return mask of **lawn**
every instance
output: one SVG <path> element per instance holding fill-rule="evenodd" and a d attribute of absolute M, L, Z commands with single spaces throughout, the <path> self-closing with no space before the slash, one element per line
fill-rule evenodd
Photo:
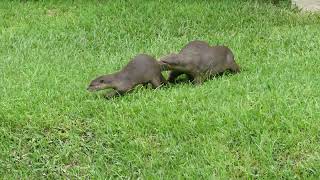
<path fill-rule="evenodd" d="M 275 6 L 271 4 L 229 0 L 209 1 L 127 1 L 41 1 L 14 1 L 2 0 L 0 5 L 0 179 L 79 178 L 101 178 L 186 179 L 202 179 L 215 178 L 220 179 L 257 178 L 274 179 L 313 178 L 320 178 L 320 15 L 303 14 L 289 9 L 285 3 Z M 227 75 L 207 81 L 202 86 L 195 86 L 187 82 L 156 89 L 137 87 L 135 91 L 125 96 L 109 100 L 102 98 L 103 92 L 89 93 L 86 89 L 89 82 L 97 76 L 119 70 L 137 53 L 146 53 L 158 58 L 169 53 L 179 51 L 185 44 L 194 39 L 204 40 L 213 45 L 226 45 L 232 49 L 243 72 L 236 75 Z"/>

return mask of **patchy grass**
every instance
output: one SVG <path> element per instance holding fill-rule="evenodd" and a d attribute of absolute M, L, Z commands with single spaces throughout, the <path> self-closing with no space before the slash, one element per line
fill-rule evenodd
<path fill-rule="evenodd" d="M 5 179 L 54 178 L 62 177 L 75 178 L 106 177 L 135 178 L 140 177 L 165 179 L 188 178 L 217 178 L 221 179 L 256 178 L 318 178 L 320 174 L 320 78 L 319 74 L 320 44 L 320 15 L 298 14 L 286 8 L 264 3 L 253 3 L 237 1 L 184 1 L 180 2 L 166 1 L 135 1 L 67 1 L 63 2 L 43 1 L 0 1 L 0 142 L 0 176 Z M 139 88 L 126 96 L 107 101 L 96 94 L 88 93 L 86 87 L 95 76 L 116 71 L 126 64 L 137 53 L 148 53 L 158 58 L 170 52 L 177 51 L 189 41 L 194 39 L 201 39 L 213 44 L 224 44 L 232 49 L 243 72 L 237 75 L 223 77 L 207 81 L 200 87 L 185 83 L 155 90 Z"/>

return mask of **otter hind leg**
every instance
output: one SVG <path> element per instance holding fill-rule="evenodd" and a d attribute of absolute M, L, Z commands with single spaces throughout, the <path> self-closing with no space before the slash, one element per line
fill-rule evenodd
<path fill-rule="evenodd" d="M 152 86 L 154 89 L 158 88 L 162 85 L 166 84 L 167 82 L 165 79 L 162 75 L 161 73 L 158 77 L 156 77 L 149 82 L 153 85 Z"/>
<path fill-rule="evenodd" d="M 159 79 L 155 79 L 151 81 L 152 87 L 153 88 L 155 89 L 161 86 L 161 81 Z"/>
<path fill-rule="evenodd" d="M 202 84 L 204 79 L 203 78 L 201 75 L 196 75 L 198 76 L 195 76 L 193 80 L 193 84 L 197 85 L 201 85 Z"/>

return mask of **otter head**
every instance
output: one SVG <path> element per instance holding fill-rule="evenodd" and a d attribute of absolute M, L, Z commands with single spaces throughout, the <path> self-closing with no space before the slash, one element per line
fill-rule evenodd
<path fill-rule="evenodd" d="M 161 58 L 160 59 L 159 63 L 163 71 L 168 70 L 176 70 L 183 71 L 187 70 L 187 63 L 184 62 L 182 57 L 180 56 L 182 55 L 171 53 L 173 54 L 170 54 Z"/>
<path fill-rule="evenodd" d="M 94 92 L 92 91 L 97 91 L 109 88 L 113 88 L 113 85 L 114 79 L 113 75 L 103 75 L 105 76 L 100 76 L 93 80 L 92 80 L 87 89 L 89 91 Z"/>

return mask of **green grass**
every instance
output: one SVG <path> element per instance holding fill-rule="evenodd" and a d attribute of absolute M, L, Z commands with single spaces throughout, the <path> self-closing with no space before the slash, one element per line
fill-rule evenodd
<path fill-rule="evenodd" d="M 268 3 L 251 3 L 243 1 L 184 1 L 180 2 L 168 1 L 82 1 L 48 1 L 0 1 L 0 179 L 23 179 L 68 177 L 73 178 L 108 177 L 158 179 L 172 179 L 181 178 L 202 179 L 215 178 L 222 179 L 255 178 L 276 179 L 320 178 L 320 50 L 320 16 L 303 14 L 289 10 L 285 4 L 274 6 Z M 202 39 L 213 45 L 222 44 L 229 46 L 234 52 L 236 60 L 243 70 L 240 74 L 210 80 L 199 86 L 183 83 L 155 90 L 138 87 L 133 93 L 107 101 L 97 94 L 86 92 L 89 81 L 99 75 L 117 71 L 138 53 L 148 53 L 158 58 L 170 52 L 179 51 L 189 40 Z"/>

